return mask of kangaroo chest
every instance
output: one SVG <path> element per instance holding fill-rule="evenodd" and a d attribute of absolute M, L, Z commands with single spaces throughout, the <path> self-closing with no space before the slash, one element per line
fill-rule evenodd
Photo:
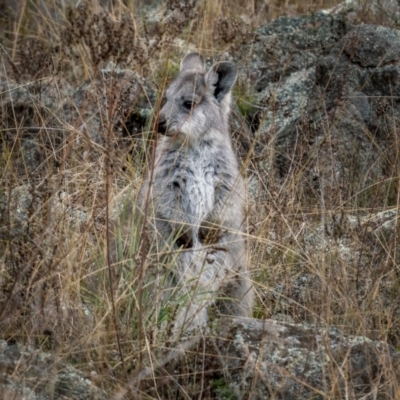
<path fill-rule="evenodd" d="M 226 169 L 226 160 L 222 155 L 206 149 L 189 149 L 167 152 L 159 160 L 159 164 L 157 168 L 155 180 L 162 184 L 157 186 L 161 189 L 156 195 L 160 200 L 160 204 L 168 204 L 170 211 L 174 208 L 197 220 L 203 218 L 212 211 L 222 195 L 221 189 L 229 189 L 232 179 L 232 175 Z"/>

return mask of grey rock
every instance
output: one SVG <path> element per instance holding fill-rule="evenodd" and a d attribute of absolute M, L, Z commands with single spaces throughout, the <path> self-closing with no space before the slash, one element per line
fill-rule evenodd
<path fill-rule="evenodd" d="M 400 34 L 395 30 L 379 26 L 361 25 L 357 27 L 335 46 L 335 49 L 339 49 L 347 55 L 353 63 L 358 63 L 363 67 L 374 67 L 383 66 L 400 60 Z"/>
<path fill-rule="evenodd" d="M 346 392 L 352 394 L 352 399 L 391 399 L 396 389 L 396 381 L 400 376 L 400 355 L 395 349 L 380 341 L 373 341 L 361 336 L 345 335 L 337 328 L 300 324 L 282 323 L 272 320 L 238 319 L 222 320 L 223 334 L 216 334 L 217 339 L 206 339 L 206 347 L 201 357 L 187 355 L 186 360 L 177 367 L 176 360 L 165 368 L 167 373 L 173 378 L 170 382 L 176 382 L 178 386 L 188 370 L 204 372 L 196 376 L 202 380 L 204 390 L 201 395 L 217 399 L 234 398 L 297 400 L 307 399 L 346 398 Z M 162 396 L 163 390 L 171 392 L 173 384 L 166 385 L 156 377 L 157 393 Z"/>
<path fill-rule="evenodd" d="M 274 139 L 280 141 L 285 140 L 286 136 L 291 134 L 291 129 L 300 119 L 306 109 L 309 97 L 314 87 L 314 73 L 313 69 L 308 69 L 299 72 L 295 72 L 288 77 L 284 79 L 280 85 L 268 85 L 258 96 L 258 104 L 265 104 L 265 110 L 260 126 L 256 135 L 261 135 L 268 134 L 274 137 Z"/>
<path fill-rule="evenodd" d="M 131 144 L 131 141 L 142 137 L 143 130 L 152 114 L 152 107 L 155 101 L 156 91 L 153 85 L 135 73 L 110 63 L 100 73 L 98 77 L 86 82 L 78 87 L 73 87 L 62 79 L 52 78 L 44 79 L 39 82 L 17 83 L 10 81 L 0 82 L 0 114 L 5 145 L 14 151 L 13 161 L 19 170 L 20 175 L 33 174 L 37 180 L 42 172 L 57 169 L 61 161 L 61 149 L 71 140 L 77 151 L 90 153 L 93 158 L 99 155 L 94 151 L 92 143 L 104 145 L 107 133 L 112 127 L 113 142 L 122 151 Z M 111 101 L 114 112 L 110 117 L 108 111 Z"/>
<path fill-rule="evenodd" d="M 313 63 L 301 62 L 296 64 L 299 70 L 288 68 L 283 72 L 279 70 L 279 82 L 268 78 L 257 99 L 259 107 L 253 118 L 259 123 L 254 138 L 261 144 L 268 144 L 259 150 L 263 160 L 259 168 L 269 174 L 274 170 L 282 179 L 292 170 L 294 165 L 306 165 L 304 172 L 307 194 L 319 201 L 322 196 L 329 202 L 336 187 L 344 187 L 343 199 L 356 199 L 353 193 L 363 193 L 372 185 L 391 173 L 387 160 L 380 154 L 394 154 L 395 150 L 387 146 L 400 122 L 400 110 L 395 99 L 400 98 L 400 35 L 396 30 L 372 25 L 359 25 L 351 29 L 348 21 L 338 30 L 338 18 L 346 22 L 347 14 L 316 14 L 315 19 L 320 22 L 319 29 L 312 35 L 303 18 L 281 19 L 259 30 L 277 36 L 276 57 L 277 64 L 291 65 L 287 58 L 291 53 L 310 45 L 309 53 L 315 54 Z M 259 51 L 253 64 L 262 74 L 263 64 L 268 65 L 267 70 L 273 69 L 270 56 L 270 47 L 262 49 L 258 40 L 254 45 Z M 328 19 L 333 23 L 331 34 L 322 35 Z M 267 152 L 271 153 L 272 148 L 275 154 L 274 159 L 262 157 Z M 300 40 L 306 33 L 311 37 L 306 44 Z M 247 69 L 247 76 L 251 76 L 252 70 Z M 288 33 L 284 38 L 278 35 Z"/>
<path fill-rule="evenodd" d="M 345 12 L 354 14 L 354 16 L 360 15 L 365 15 L 367 10 L 367 14 L 372 15 L 376 20 L 385 21 L 390 25 L 395 25 L 399 21 L 400 13 L 400 6 L 397 0 L 372 0 L 368 2 L 368 4 L 358 0 L 344 0 L 329 10 L 325 10 L 326 13 L 332 14 L 343 13 Z"/>
<path fill-rule="evenodd" d="M 258 29 L 254 43 L 244 46 L 233 55 L 237 58 L 243 59 L 246 69 L 242 76 L 250 80 L 255 86 L 256 91 L 260 92 L 271 83 L 275 83 L 294 72 L 305 70 L 315 65 L 321 55 L 325 54 L 352 28 L 352 23 L 346 13 L 330 14 L 318 12 L 314 14 L 295 17 L 282 17 Z"/>
<path fill-rule="evenodd" d="M 98 388 L 80 371 L 65 362 L 60 362 L 55 355 L 34 349 L 28 346 L 23 346 L 16 343 L 8 343 L 4 340 L 0 340 L 0 372 L 1 376 L 0 387 L 0 394 L 4 399 L 9 398 L 32 400 L 46 400 L 50 399 L 59 400 L 65 399 L 84 400 L 102 400 L 107 398 L 103 392 Z M 9 397 L 4 397 L 6 393 Z"/>

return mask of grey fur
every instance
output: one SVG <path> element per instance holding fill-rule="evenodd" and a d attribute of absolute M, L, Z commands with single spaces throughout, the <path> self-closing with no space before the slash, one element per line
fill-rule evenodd
<path fill-rule="evenodd" d="M 228 125 L 231 97 L 231 89 L 236 80 L 237 70 L 234 64 L 227 62 L 216 63 L 206 73 L 203 57 L 197 53 L 190 53 L 182 60 L 180 74 L 166 91 L 166 102 L 159 113 L 158 124 L 161 135 L 156 146 L 156 155 L 153 170 L 143 184 L 139 197 L 139 209 L 144 210 L 147 201 L 157 237 L 156 242 L 171 250 L 174 268 L 168 284 L 172 293 L 177 288 L 190 296 L 190 300 L 177 315 L 176 327 L 185 330 L 206 325 L 209 319 L 209 307 L 214 303 L 219 313 L 240 316 L 251 316 L 253 293 L 248 271 L 245 232 L 245 221 L 246 193 L 244 183 L 239 171 L 237 159 L 232 148 Z"/>

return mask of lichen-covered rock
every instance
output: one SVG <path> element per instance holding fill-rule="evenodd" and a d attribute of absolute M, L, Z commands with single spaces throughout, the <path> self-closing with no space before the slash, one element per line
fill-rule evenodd
<path fill-rule="evenodd" d="M 323 21 L 328 17 L 337 22 L 339 15 L 316 14 L 321 20 L 320 27 L 307 43 L 314 57 L 312 63 L 297 62 L 298 69 L 290 68 L 280 73 L 278 82 L 268 77 L 259 88 L 258 103 L 260 107 L 253 118 L 259 122 L 255 135 L 258 142 L 267 144 L 261 155 L 274 152 L 274 157 L 264 157 L 259 169 L 269 174 L 276 173 L 278 179 L 286 177 L 289 171 L 303 174 L 304 193 L 308 200 L 319 202 L 323 197 L 327 205 L 334 205 L 335 191 L 340 188 L 342 201 L 349 201 L 356 206 L 368 206 L 372 198 L 371 191 L 384 202 L 388 186 L 375 184 L 393 175 L 394 171 L 390 160 L 396 157 L 396 150 L 388 144 L 393 142 L 397 126 L 400 122 L 400 110 L 395 99 L 400 96 L 400 57 L 399 34 L 396 30 L 372 25 L 361 25 L 350 28 L 350 24 L 345 24 L 340 31 L 322 38 L 319 32 L 328 29 Z M 299 19 L 291 19 L 284 24 L 279 20 L 262 29 L 273 34 L 279 21 L 279 29 L 289 33 L 282 41 L 288 44 L 277 46 L 277 51 L 282 51 L 288 46 L 297 47 L 301 35 L 307 33 L 308 27 L 299 24 Z M 269 47 L 259 49 L 252 67 L 262 71 L 261 63 L 265 63 L 265 71 L 276 70 L 270 63 Z M 278 64 L 288 65 L 283 54 L 278 54 Z M 246 74 L 252 75 L 251 67 Z M 255 47 L 260 46 L 256 40 Z"/>
<path fill-rule="evenodd" d="M 283 79 L 295 72 L 303 71 L 315 66 L 319 58 L 330 50 L 352 27 L 352 20 L 348 13 L 329 14 L 324 12 L 318 12 L 313 14 L 295 17 L 281 17 L 257 30 L 254 42 L 240 48 L 234 55 L 237 59 L 242 59 L 245 69 L 240 72 L 242 79 L 247 78 L 255 87 L 256 91 L 260 92 L 272 83 L 281 84 Z"/>
<path fill-rule="evenodd" d="M 0 340 L 0 394 L 1 398 L 6 399 L 46 400 L 51 398 L 55 400 L 69 399 L 78 400 L 102 400 L 107 398 L 103 392 L 98 388 L 86 377 L 84 373 L 65 362 L 60 362 L 57 356 L 16 343 L 8 343 L 4 340 Z"/>
<path fill-rule="evenodd" d="M 206 339 L 205 350 L 201 343 L 197 350 L 202 349 L 201 356 L 195 351 L 178 364 L 176 359 L 164 368 L 166 375 L 158 381 L 156 372 L 157 392 L 159 396 L 179 390 L 179 384 L 183 383 L 187 373 L 194 375 L 191 387 L 196 388 L 196 383 L 202 382 L 202 397 L 219 399 L 233 398 L 297 400 L 334 398 L 341 399 L 351 394 L 351 399 L 392 399 L 398 389 L 395 382 L 400 378 L 400 354 L 395 349 L 380 341 L 373 341 L 365 337 L 347 335 L 333 327 L 313 326 L 301 324 L 280 323 L 272 320 L 238 319 L 225 319 L 221 323 L 223 334 L 217 334 L 214 338 Z M 170 376 L 168 387 L 164 384 L 166 376 Z M 203 371 L 196 375 L 193 371 Z"/>
<path fill-rule="evenodd" d="M 16 166 L 21 177 L 32 174 L 36 177 L 59 167 L 65 160 L 64 147 L 74 145 L 74 150 L 86 159 L 98 157 L 97 145 L 104 145 L 107 139 L 107 135 L 111 136 L 111 143 L 121 151 L 130 146 L 132 139 L 141 139 L 144 128 L 152 113 L 152 107 L 155 101 L 156 91 L 153 85 L 132 71 L 123 69 L 111 63 L 101 71 L 97 77 L 74 88 L 63 79 L 49 78 L 24 84 L 10 81 L 0 81 L 0 114 L 4 139 L 1 144 L 13 153 L 12 163 Z"/>

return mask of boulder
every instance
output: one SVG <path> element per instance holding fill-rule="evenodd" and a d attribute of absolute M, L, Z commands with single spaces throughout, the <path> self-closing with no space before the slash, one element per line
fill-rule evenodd
<path fill-rule="evenodd" d="M 400 377 L 400 354 L 392 347 L 383 342 L 370 340 L 363 336 L 346 335 L 339 329 L 316 323 L 315 325 L 282 323 L 272 320 L 240 319 L 236 318 L 219 321 L 223 331 L 203 340 L 199 337 L 199 344 L 184 356 L 176 358 L 142 382 L 142 388 L 152 395 L 168 398 L 174 394 L 178 397 L 183 395 L 181 388 L 185 388 L 187 398 L 204 398 L 223 399 L 230 398 L 298 400 L 335 398 L 370 399 L 394 399 L 398 393 L 397 383 Z M 157 360 L 153 360 L 153 365 L 157 367 Z"/>

